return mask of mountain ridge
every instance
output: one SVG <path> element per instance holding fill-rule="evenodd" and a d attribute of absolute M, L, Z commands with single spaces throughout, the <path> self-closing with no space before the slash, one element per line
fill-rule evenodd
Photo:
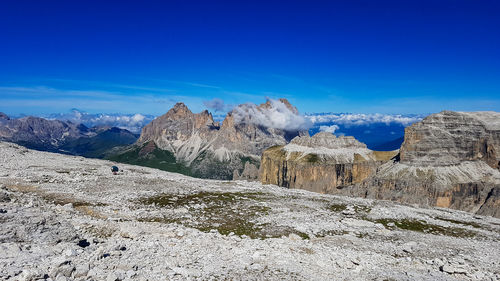
<path fill-rule="evenodd" d="M 293 139 L 291 143 L 299 143 L 304 148 L 291 150 L 286 146 L 270 148 L 263 153 L 260 173 L 262 183 L 270 183 L 291 188 L 300 188 L 319 192 L 389 200 L 425 206 L 434 206 L 458 209 L 485 215 L 500 217 L 500 112 L 460 112 L 444 111 L 429 116 L 405 129 L 405 136 L 399 152 L 381 161 L 370 162 L 363 147 L 358 147 L 354 150 L 347 150 L 327 138 L 323 140 L 339 149 L 327 149 L 324 142 L 314 142 L 302 143 Z M 388 156 L 387 152 L 373 152 L 377 154 Z M 299 155 L 290 154 L 295 150 Z M 312 147 L 307 146 L 312 143 Z"/>
<path fill-rule="evenodd" d="M 121 146 L 128 145 L 136 141 L 137 136 L 127 130 L 115 127 L 101 126 L 89 128 L 82 124 L 77 124 L 70 121 L 52 120 L 39 117 L 29 116 L 18 118 L 9 118 L 5 113 L 0 113 L 0 140 L 16 143 L 31 148 L 44 151 L 55 152 L 66 154 L 79 155 L 89 157 L 103 158 L 114 149 Z"/>
<path fill-rule="evenodd" d="M 124 153 L 130 153 L 140 147 L 156 146 L 152 151 L 158 149 L 168 151 L 174 155 L 176 162 L 182 164 L 190 169 L 191 173 L 202 177 L 222 179 L 233 179 L 234 174 L 247 175 L 247 179 L 256 180 L 258 176 L 256 172 L 251 173 L 248 171 L 257 171 L 262 151 L 271 146 L 278 144 L 285 144 L 295 136 L 307 134 L 306 130 L 286 130 L 263 125 L 261 119 L 272 113 L 299 118 L 298 110 L 285 99 L 280 99 L 275 101 L 268 100 L 260 105 L 248 104 L 240 105 L 227 114 L 222 124 L 214 121 L 211 113 L 206 110 L 199 113 L 194 113 L 183 103 L 177 103 L 166 113 L 156 118 L 142 129 L 141 135 L 132 148 Z M 109 158 L 113 160 L 121 160 L 120 155 Z M 138 159 L 148 157 L 146 152 L 146 156 L 137 154 Z M 157 159 L 155 166 L 160 166 L 161 159 Z"/>

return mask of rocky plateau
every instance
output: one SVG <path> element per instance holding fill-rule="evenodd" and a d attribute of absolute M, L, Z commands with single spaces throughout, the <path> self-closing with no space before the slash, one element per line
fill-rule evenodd
<path fill-rule="evenodd" d="M 302 280 L 500 280 L 500 222 L 498 218 L 438 207 L 422 208 L 389 201 L 338 196 L 245 181 L 226 181 L 199 179 L 150 168 L 32 150 L 10 143 L 0 142 L 0 280 L 9 280 Z M 121 171 L 115 176 L 110 170 L 111 165 L 118 165 Z M 343 139 L 345 145 L 360 146 L 353 139 Z M 372 157 L 368 150 L 364 158 Z"/>
<path fill-rule="evenodd" d="M 404 141 L 399 151 L 387 152 L 371 151 L 351 137 L 336 137 L 325 134 L 318 134 L 312 137 L 302 137 L 293 139 L 289 145 L 271 147 L 263 153 L 260 174 L 261 181 L 291 188 L 299 188 L 324 193 L 338 194 L 369 198 L 390 200 L 423 206 L 436 206 L 457 209 L 479 214 L 500 217 L 500 112 L 458 112 L 444 111 L 432 115 L 406 128 Z"/>

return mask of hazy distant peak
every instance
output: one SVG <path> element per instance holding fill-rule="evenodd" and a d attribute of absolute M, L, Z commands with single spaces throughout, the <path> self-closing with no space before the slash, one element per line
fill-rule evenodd
<path fill-rule="evenodd" d="M 10 120 L 9 116 L 2 112 L 0 112 L 0 119 L 9 120 Z"/>

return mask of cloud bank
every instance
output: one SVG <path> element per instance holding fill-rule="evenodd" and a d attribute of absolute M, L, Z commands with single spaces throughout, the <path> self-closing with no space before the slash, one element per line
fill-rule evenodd
<path fill-rule="evenodd" d="M 47 117 L 51 119 L 64 120 L 71 121 L 71 122 L 83 124 L 88 127 L 99 126 L 108 126 L 117 127 L 128 130 L 134 133 L 140 133 L 141 129 L 156 117 L 151 115 L 133 114 L 92 114 L 73 109 L 71 113 L 63 114 L 53 114 Z"/>
<path fill-rule="evenodd" d="M 296 109 L 287 102 L 280 100 L 269 99 L 265 104 L 258 106 L 254 104 L 248 103 L 237 106 L 233 110 L 233 115 L 236 123 L 242 123 L 253 124 L 265 127 L 279 129 L 289 131 L 308 130 L 312 125 L 311 121 L 298 113 Z"/>
<path fill-rule="evenodd" d="M 314 124 L 326 123 L 337 124 L 347 126 L 355 126 L 368 125 L 376 123 L 383 123 L 387 125 L 396 123 L 405 126 L 409 125 L 422 120 L 426 116 L 422 115 L 404 115 L 396 114 L 398 115 L 380 114 L 360 114 L 338 113 L 319 113 L 317 114 L 309 114 L 305 117 L 308 119 Z"/>

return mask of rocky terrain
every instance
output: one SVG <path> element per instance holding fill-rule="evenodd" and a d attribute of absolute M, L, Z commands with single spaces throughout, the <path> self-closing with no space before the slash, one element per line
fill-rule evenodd
<path fill-rule="evenodd" d="M 197 179 L 150 168 L 121 164 L 119 175 L 112 175 L 110 167 L 114 162 L 30 150 L 11 143 L 0 143 L 0 280 L 219 280 L 223 279 L 280 280 L 500 280 L 500 219 L 442 208 L 424 209 L 381 200 L 341 197 L 244 181 L 224 181 Z"/>
<path fill-rule="evenodd" d="M 191 112 L 187 106 L 182 103 L 178 103 L 165 114 L 157 118 L 143 128 L 140 138 L 135 145 L 122 153 L 114 156 L 109 159 L 122 162 L 148 166 L 181 173 L 202 178 L 231 179 L 235 176 L 241 179 L 256 180 L 258 176 L 258 168 L 262 151 L 271 146 L 279 144 L 285 144 L 297 135 L 307 133 L 296 128 L 287 131 L 274 125 L 270 122 L 261 122 L 268 112 L 281 114 L 283 116 L 299 116 L 297 109 L 290 104 L 286 99 L 270 100 L 258 106 L 251 104 L 244 104 L 237 107 L 227 114 L 222 124 L 213 120 L 212 114 L 207 111 L 195 114 Z"/>
<path fill-rule="evenodd" d="M 260 174 L 261 182 L 265 184 L 274 184 L 290 188 L 295 188 L 324 193 L 335 193 L 338 189 L 355 184 L 360 183 L 375 173 L 378 166 L 397 155 L 397 151 L 379 152 L 367 149 L 366 145 L 351 137 L 337 137 L 331 133 L 321 132 L 311 137 L 307 136 L 294 138 L 290 143 L 284 146 L 275 146 L 265 151 L 262 156 Z"/>
<path fill-rule="evenodd" d="M 43 118 L 30 116 L 16 119 L 11 119 L 5 113 L 0 113 L 0 140 L 16 143 L 33 149 L 77 155 L 88 157 L 103 158 L 108 153 L 117 147 L 129 145 L 133 143 L 137 140 L 137 136 L 126 130 L 114 127 L 106 127 L 102 126 L 89 128 L 84 125 L 66 121 L 54 120 L 50 120 Z"/>
<path fill-rule="evenodd" d="M 456 112 L 445 111 L 430 116 L 406 128 L 405 139 L 398 155 L 394 157 L 386 152 L 382 155 L 372 152 L 380 157 L 367 157 L 365 148 L 358 145 L 352 150 L 352 145 L 341 143 L 335 138 L 324 138 L 320 141 L 305 140 L 312 145 L 300 145 L 299 153 L 294 156 L 284 148 L 275 147 L 264 152 L 260 174 L 263 183 L 272 183 L 293 188 L 302 188 L 321 192 L 390 200 L 425 206 L 437 206 L 458 209 L 480 214 L 500 217 L 500 172 L 499 167 L 500 113 L 492 112 Z M 378 160 L 386 160 L 384 164 Z"/>

